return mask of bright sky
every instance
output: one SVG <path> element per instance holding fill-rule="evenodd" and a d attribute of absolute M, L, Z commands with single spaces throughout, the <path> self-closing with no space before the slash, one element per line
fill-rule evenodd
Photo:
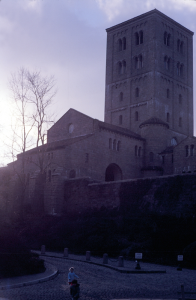
<path fill-rule="evenodd" d="M 43 74 L 55 76 L 58 90 L 53 108 L 57 121 L 70 107 L 78 110 L 94 118 L 104 120 L 105 74 L 106 48 L 106 34 L 105 29 L 139 15 L 155 8 L 159 10 L 192 31 L 196 33 L 196 1 L 192 0 L 81 0 L 0 0 L 0 55 L 1 59 L 0 70 L 0 99 L 1 103 L 0 120 L 0 164 L 6 161 L 3 152 L 4 147 L 3 142 L 11 124 L 8 82 L 11 73 L 15 72 L 21 67 L 25 67 L 31 70 L 40 70 Z M 196 39 L 194 39 L 194 48 L 196 51 Z M 196 61 L 194 67 L 194 74 L 196 67 Z"/>

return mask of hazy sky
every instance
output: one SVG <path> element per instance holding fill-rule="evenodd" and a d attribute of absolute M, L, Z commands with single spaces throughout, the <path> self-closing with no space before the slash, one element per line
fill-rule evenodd
<path fill-rule="evenodd" d="M 114 25 L 132 18 L 155 8 L 159 10 L 192 31 L 196 32 L 196 1 L 189 0 L 88 0 L 0 0 L 0 98 L 1 104 L 0 117 L 1 139 L 0 148 L 3 148 L 3 137 L 10 127 L 11 121 L 9 114 L 10 104 L 8 85 L 8 80 L 11 73 L 15 72 L 21 67 L 25 67 L 31 70 L 40 70 L 43 74 L 55 76 L 58 90 L 55 102 L 52 109 L 56 115 L 56 120 L 64 114 L 69 108 L 73 108 L 82 112 L 94 118 L 103 120 L 104 114 L 105 76 L 106 46 L 106 34 L 105 29 Z M 3 152 L 1 153 L 0 163 L 3 162 Z M 196 43 L 194 38 L 194 48 L 196 51 Z M 194 74 L 196 67 L 196 61 L 194 67 Z"/>

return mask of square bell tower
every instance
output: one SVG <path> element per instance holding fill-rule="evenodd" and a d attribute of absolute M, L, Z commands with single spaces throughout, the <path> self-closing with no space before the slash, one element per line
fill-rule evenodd
<path fill-rule="evenodd" d="M 159 11 L 155 9 L 151 11 L 107 29 L 106 81 L 105 96 L 105 122 L 124 127 L 129 129 L 137 133 L 140 133 L 139 125 L 148 119 L 153 118 L 159 118 L 164 122 L 168 123 L 170 129 L 178 133 L 189 136 L 193 136 L 193 32 L 184 27 Z"/>

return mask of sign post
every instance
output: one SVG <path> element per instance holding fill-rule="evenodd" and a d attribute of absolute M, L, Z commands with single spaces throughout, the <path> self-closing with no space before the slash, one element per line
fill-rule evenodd
<path fill-rule="evenodd" d="M 183 255 L 178 255 L 177 257 L 178 263 L 177 271 L 178 269 L 178 271 L 182 271 L 182 265 L 183 259 Z"/>
<path fill-rule="evenodd" d="M 136 265 L 135 269 L 140 270 L 141 268 L 139 261 L 140 260 L 142 259 L 142 253 L 135 253 Z"/>

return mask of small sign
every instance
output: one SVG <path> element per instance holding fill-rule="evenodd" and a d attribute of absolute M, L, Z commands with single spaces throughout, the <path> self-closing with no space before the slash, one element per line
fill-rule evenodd
<path fill-rule="evenodd" d="M 183 255 L 178 255 L 178 261 L 183 261 Z"/>
<path fill-rule="evenodd" d="M 135 259 L 142 259 L 142 253 L 135 253 Z"/>

